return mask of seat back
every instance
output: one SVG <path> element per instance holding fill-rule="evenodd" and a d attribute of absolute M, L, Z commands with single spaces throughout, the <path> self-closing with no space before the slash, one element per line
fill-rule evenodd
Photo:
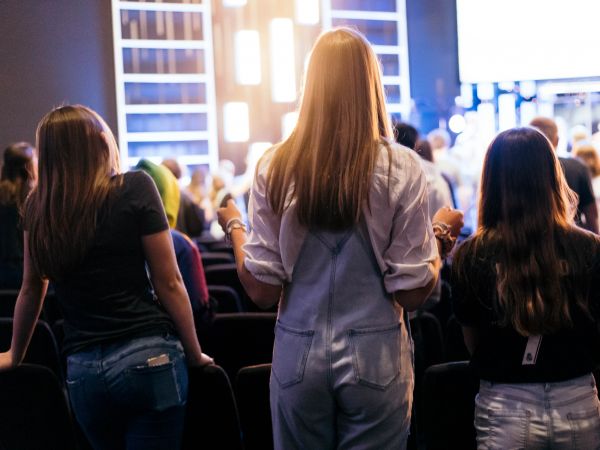
<path fill-rule="evenodd" d="M 182 450 L 213 449 L 243 450 L 241 432 L 236 404 L 230 381 L 223 369 L 218 366 L 207 366 L 205 367 L 190 367 L 188 371 L 189 375 L 189 391 L 186 412 Z"/>
<path fill-rule="evenodd" d="M 62 384 L 64 379 L 57 343 L 53 333 L 48 324 L 42 320 L 38 320 L 35 327 L 34 332 L 24 359 L 24 363 L 36 364 L 46 367 L 52 371 Z M 13 318 L 0 318 L 0 351 L 7 351 L 10 347 L 12 338 L 13 322 Z"/>
<path fill-rule="evenodd" d="M 271 363 L 240 368 L 236 380 L 236 397 L 243 436 L 244 445 L 247 450 L 254 449 L 269 450 L 273 449 L 272 425 L 270 405 L 269 382 L 271 370 Z"/>
<path fill-rule="evenodd" d="M 446 361 L 461 361 L 470 359 L 470 355 L 464 342 L 464 338 L 462 328 L 460 324 L 454 315 L 449 317 L 446 327 L 446 335 L 445 339 L 446 347 Z"/>
<path fill-rule="evenodd" d="M 233 313 L 231 314 L 217 314 L 212 325 L 204 330 L 198 330 L 199 339 L 204 351 L 213 357 L 218 364 L 227 372 L 231 379 L 235 379 L 238 371 L 242 367 L 271 362 L 274 340 L 274 329 L 277 315 L 273 313 Z"/>
<path fill-rule="evenodd" d="M 478 389 L 479 381 L 474 375 L 467 361 L 445 363 L 432 366 L 425 370 L 423 395 L 424 405 L 420 419 L 425 438 L 427 450 L 456 449 L 462 449 L 467 450 L 476 448 L 474 421 L 474 402 Z"/>
<path fill-rule="evenodd" d="M 0 317 L 13 317 L 14 309 L 19 292 L 19 290 L 7 289 L 2 289 L 0 292 Z"/>
<path fill-rule="evenodd" d="M 228 252 L 202 252 L 201 255 L 202 262 L 204 267 L 219 264 L 229 264 L 235 262 L 234 258 L 232 254 Z"/>
<path fill-rule="evenodd" d="M 47 368 L 35 365 L 23 364 L 11 370 L 0 372 L 0 438 L 0 448 L 10 450 L 37 450 L 41 449 L 54 450 L 76 450 L 76 444 L 74 428 L 63 389 L 55 375 Z"/>
<path fill-rule="evenodd" d="M 243 312 L 244 310 L 242 302 L 236 290 L 228 286 L 218 285 L 207 285 L 208 289 L 209 295 L 217 301 L 217 313 L 236 313 Z"/>

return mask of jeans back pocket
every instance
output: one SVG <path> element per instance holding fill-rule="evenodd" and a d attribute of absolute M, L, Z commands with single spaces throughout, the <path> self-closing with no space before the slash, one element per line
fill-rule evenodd
<path fill-rule="evenodd" d="M 301 382 L 303 378 L 304 372 L 314 333 L 314 331 L 310 330 L 300 331 L 283 325 L 277 321 L 275 332 L 275 342 L 272 366 L 272 372 L 281 387 L 284 388 Z"/>
<path fill-rule="evenodd" d="M 131 367 L 126 370 L 126 375 L 129 385 L 132 404 L 145 410 L 162 411 L 175 406 L 182 406 L 186 401 L 186 394 L 178 381 L 177 370 L 185 369 L 185 367 L 180 368 L 176 367 L 176 361 L 172 360 L 167 363 L 155 366 L 146 365 Z"/>
<path fill-rule="evenodd" d="M 390 326 L 366 328 L 362 329 L 351 329 L 348 333 L 352 351 L 354 373 L 358 383 L 380 390 L 385 390 L 396 378 L 400 372 L 401 347 L 400 343 L 401 335 L 401 324 L 398 323 Z"/>

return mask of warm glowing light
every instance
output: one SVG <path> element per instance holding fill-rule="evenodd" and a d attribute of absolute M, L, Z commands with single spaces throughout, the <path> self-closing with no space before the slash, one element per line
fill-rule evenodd
<path fill-rule="evenodd" d="M 295 5 L 296 21 L 301 24 L 310 25 L 315 25 L 319 23 L 319 0 L 295 0 Z"/>
<path fill-rule="evenodd" d="M 260 51 L 259 32 L 255 30 L 240 30 L 235 33 L 234 43 L 235 49 L 235 73 L 237 83 L 244 85 L 258 85 L 261 81 L 261 66 Z"/>
<path fill-rule="evenodd" d="M 292 112 L 283 115 L 282 120 L 282 139 L 287 139 L 295 127 L 298 119 L 298 112 Z"/>
<path fill-rule="evenodd" d="M 248 104 L 244 102 L 230 102 L 224 104 L 224 139 L 228 142 L 246 142 L 249 138 L 249 111 Z"/>
<path fill-rule="evenodd" d="M 294 39 L 293 20 L 285 18 L 276 18 L 271 21 L 270 28 L 271 72 L 271 78 L 272 98 L 274 102 L 294 102 L 297 96 L 296 87 L 296 78 L 294 44 Z"/>
<path fill-rule="evenodd" d="M 465 117 L 459 114 L 454 114 L 456 115 L 451 116 L 449 120 L 448 125 L 451 131 L 456 134 L 463 132 L 466 126 L 466 122 Z"/>

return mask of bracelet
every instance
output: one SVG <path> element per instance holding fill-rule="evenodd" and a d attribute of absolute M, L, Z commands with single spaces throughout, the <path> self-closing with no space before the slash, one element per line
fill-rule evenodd
<path fill-rule="evenodd" d="M 449 225 L 445 223 L 441 222 L 434 222 L 432 225 L 435 236 L 441 243 L 441 253 L 440 258 L 445 259 L 452 250 L 456 242 L 456 238 L 451 235 L 451 229 Z"/>
<path fill-rule="evenodd" d="M 231 244 L 231 234 L 233 230 L 237 229 L 241 229 L 245 232 L 247 231 L 246 226 L 242 221 L 241 219 L 237 218 L 232 218 L 226 223 L 225 230 L 225 238 L 228 243 Z"/>

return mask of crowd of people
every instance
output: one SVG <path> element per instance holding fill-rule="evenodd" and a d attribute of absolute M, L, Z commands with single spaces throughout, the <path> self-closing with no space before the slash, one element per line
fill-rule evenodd
<path fill-rule="evenodd" d="M 422 139 L 413 125 L 389 122 L 377 56 L 365 38 L 354 29 L 340 28 L 323 33 L 315 43 L 308 62 L 297 124 L 288 138 L 248 161 L 248 170 L 234 188 L 231 163 L 224 162 L 207 189 L 202 172 L 193 172 L 189 186 L 181 190 L 182 166 L 170 158 L 159 165 L 143 159 L 131 170 L 122 174 L 114 136 L 102 118 L 84 105 L 63 106 L 52 110 L 39 122 L 35 145 L 16 143 L 4 150 L 0 186 L 0 288 L 21 288 L 14 312 L 12 347 L 0 355 L 0 369 L 10 369 L 22 361 L 50 283 L 56 294 L 64 317 L 67 390 L 75 416 L 94 449 L 174 449 L 180 446 L 187 392 L 187 367 L 215 364 L 202 350 L 195 327 L 210 323 L 212 312 L 199 250 L 191 238 L 218 228 L 233 248 L 239 279 L 250 298 L 263 309 L 278 305 L 270 389 L 274 448 L 406 448 L 409 433 L 414 389 L 413 349 L 407 314 L 441 301 L 441 265 L 451 263 L 452 305 L 471 355 L 471 364 L 481 381 L 475 412 L 478 448 L 596 448 L 600 446 L 600 405 L 592 373 L 600 362 L 600 242 L 597 232 L 600 195 L 600 160 L 594 146 L 582 140 L 573 145 L 573 158 L 557 157 L 558 131 L 553 119 L 538 117 L 527 127 L 504 130 L 488 145 L 477 184 L 476 227 L 463 235 L 465 191 L 446 131 L 435 130 Z"/>

